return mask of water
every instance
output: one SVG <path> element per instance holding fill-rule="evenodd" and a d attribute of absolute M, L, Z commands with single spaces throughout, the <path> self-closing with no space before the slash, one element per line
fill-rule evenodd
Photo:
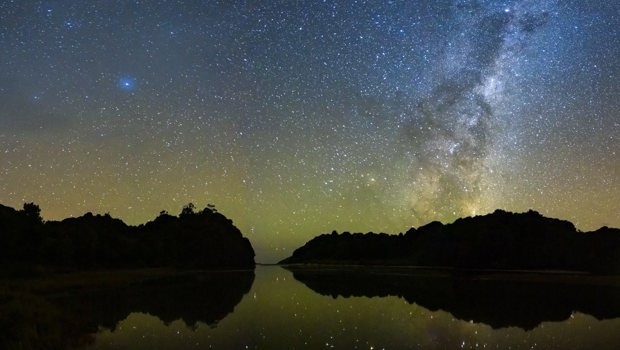
<path fill-rule="evenodd" d="M 176 320 L 164 322 L 155 315 L 134 311 L 117 323 L 113 329 L 101 328 L 89 349 L 196 349 L 319 349 L 328 348 L 351 349 L 617 349 L 620 345 L 620 318 L 599 320 L 574 308 L 597 313 L 596 306 L 588 308 L 579 297 L 601 296 L 608 309 L 616 307 L 620 297 L 606 296 L 606 288 L 586 286 L 587 294 L 577 295 L 582 287 L 568 282 L 559 286 L 545 282 L 497 281 L 470 283 L 470 277 L 456 283 L 453 277 L 426 273 L 413 276 L 399 272 L 360 273 L 353 271 L 296 271 L 296 275 L 280 267 L 257 267 L 253 284 L 228 314 L 216 321 L 204 313 L 209 322 Z M 478 305 L 449 304 L 450 296 L 437 295 L 447 286 L 460 285 L 458 296 Z M 414 290 L 397 287 L 408 282 L 426 286 L 427 291 L 416 294 Z M 549 293 L 563 293 L 556 296 L 561 302 L 544 299 Z M 516 312 L 516 315 L 492 315 L 494 304 L 497 312 Z M 515 300 L 515 293 L 522 298 L 535 297 L 543 300 Z M 537 310 L 526 310 L 526 304 L 534 305 Z M 502 285 L 494 291 L 488 291 L 491 285 Z M 417 297 L 423 306 L 409 300 Z M 496 300 L 504 296 L 503 307 Z M 473 319 L 460 319 L 455 314 Z M 544 318 L 557 318 L 551 322 Z"/>
<path fill-rule="evenodd" d="M 174 279 L 102 294 L 98 292 L 86 293 L 79 296 L 59 296 L 52 302 L 85 317 L 85 322 L 90 322 L 90 334 L 79 347 L 88 349 L 424 349 L 620 349 L 620 288 L 608 286 L 617 282 L 599 279 L 583 284 L 583 279 L 574 277 L 547 277 L 450 276 L 440 273 L 412 270 L 303 270 L 291 271 L 275 266 L 258 266 L 254 273 L 225 273 L 185 276 Z"/>

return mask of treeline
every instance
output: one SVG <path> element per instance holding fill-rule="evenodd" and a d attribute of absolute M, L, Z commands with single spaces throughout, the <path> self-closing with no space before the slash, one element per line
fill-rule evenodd
<path fill-rule="evenodd" d="M 185 206 L 179 216 L 174 216 L 162 211 L 153 221 L 137 226 L 130 226 L 118 219 L 112 218 L 109 214 L 101 215 L 86 214 L 80 217 L 45 222 L 41 219 L 39 206 L 32 203 L 26 203 L 21 211 L 0 205 L 0 265 L 5 266 L 47 266 L 56 268 L 83 269 L 155 267 L 202 268 L 246 268 L 254 266 L 254 251 L 248 239 L 244 237 L 231 221 L 211 206 L 197 212 L 192 204 Z"/>
<path fill-rule="evenodd" d="M 451 224 L 433 222 L 417 229 L 412 228 L 404 234 L 394 235 L 367 233 L 332 233 L 318 236 L 296 250 L 291 257 L 283 260 L 282 264 L 308 263 L 331 264 L 359 264 L 424 266 L 475 269 L 542 270 L 564 270 L 603 273 L 620 273 L 620 230 L 606 227 L 592 232 L 579 232 L 571 222 L 551 218 L 547 218 L 534 211 L 523 213 L 514 213 L 498 210 L 491 214 L 460 219 Z"/>

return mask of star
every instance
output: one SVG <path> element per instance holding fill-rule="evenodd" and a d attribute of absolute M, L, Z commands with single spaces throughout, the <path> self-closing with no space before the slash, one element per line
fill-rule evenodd
<path fill-rule="evenodd" d="M 142 224 L 164 209 L 175 213 L 189 201 L 201 207 L 212 202 L 248 236 L 257 251 L 257 262 L 277 261 L 315 235 L 332 230 L 397 233 L 435 220 L 447 223 L 459 217 L 490 212 L 498 208 L 514 212 L 536 210 L 547 216 L 568 219 L 585 232 L 603 226 L 620 226 L 619 137 L 620 79 L 618 1 L 494 0 L 405 1 L 266 1 L 262 2 L 226 1 L 0 1 L 0 204 L 21 207 L 25 201 L 39 204 L 46 221 L 88 213 L 109 213 L 131 224 Z"/>
<path fill-rule="evenodd" d="M 118 79 L 117 85 L 118 87 L 119 88 L 124 91 L 131 92 L 135 90 L 136 86 L 136 78 L 135 78 L 131 76 L 123 76 Z"/>

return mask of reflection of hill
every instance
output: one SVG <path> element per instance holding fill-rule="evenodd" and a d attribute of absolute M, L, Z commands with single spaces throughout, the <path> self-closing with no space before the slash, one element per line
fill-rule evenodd
<path fill-rule="evenodd" d="M 113 328 L 121 320 L 125 318 L 132 312 L 142 312 L 156 316 L 166 323 L 182 318 L 189 326 L 195 326 L 196 322 L 203 322 L 212 326 L 231 313 L 242 298 L 250 289 L 254 280 L 254 271 L 223 271 L 186 274 L 128 286 L 112 290 L 98 291 L 72 296 L 56 298 L 54 301 L 77 313 L 91 315 L 94 326 L 102 326 L 108 328 Z"/>
<path fill-rule="evenodd" d="M 108 288 L 44 297 L 25 292 L 0 290 L 0 349 L 59 349 L 80 348 L 92 340 L 91 334 L 95 333 L 101 327 L 113 329 L 132 312 L 141 312 L 150 314 L 159 318 L 166 323 L 181 319 L 190 326 L 196 326 L 197 321 L 214 325 L 232 312 L 236 306 L 249 291 L 254 280 L 254 270 L 244 271 L 202 272 L 181 274 L 176 276 L 114 288 Z"/>
<path fill-rule="evenodd" d="M 444 273 L 412 270 L 379 269 L 371 270 L 349 269 L 315 269 L 288 267 L 293 273 L 295 278 L 320 294 L 336 297 L 365 296 L 370 297 L 397 296 L 433 311 L 440 309 L 449 312 L 457 318 L 464 320 L 484 323 L 496 328 L 515 326 L 528 330 L 534 328 L 544 321 L 557 321 L 566 320 L 575 311 L 591 315 L 599 319 L 615 318 L 620 317 L 620 286 L 606 284 L 603 277 L 539 274 L 518 274 L 454 276 Z"/>

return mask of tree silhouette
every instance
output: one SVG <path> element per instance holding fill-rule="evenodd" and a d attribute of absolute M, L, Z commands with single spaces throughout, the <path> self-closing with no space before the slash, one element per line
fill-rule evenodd
<path fill-rule="evenodd" d="M 180 215 L 181 216 L 191 215 L 194 214 L 195 210 L 195 206 L 194 204 L 190 202 L 183 207 L 181 212 Z"/>
<path fill-rule="evenodd" d="M 24 203 L 23 205 L 23 209 L 22 211 L 27 218 L 35 222 L 41 223 L 42 222 L 41 211 L 40 207 L 36 204 L 32 202 L 28 202 L 30 203 Z"/>
<path fill-rule="evenodd" d="M 311 263 L 330 264 L 396 265 L 427 266 L 478 270 L 491 269 L 544 270 L 567 270 L 600 273 L 620 273 L 620 229 L 604 228 L 591 232 L 579 232 L 571 222 L 551 218 L 547 218 L 532 210 L 525 213 L 512 213 L 499 210 L 489 215 L 457 219 L 454 223 L 445 225 L 439 222 L 432 222 L 417 229 L 413 228 L 403 235 L 365 234 L 345 232 L 339 235 L 335 232 L 318 236 L 294 251 L 292 256 L 283 260 L 283 264 Z"/>
<path fill-rule="evenodd" d="M 250 243 L 233 224 L 231 220 L 209 207 L 197 212 L 192 202 L 184 206 L 179 217 L 170 215 L 163 211 L 152 221 L 136 227 L 130 226 L 106 213 L 103 215 L 87 213 L 80 217 L 68 218 L 61 221 L 49 221 L 45 222 L 41 219 L 39 206 L 33 203 L 26 203 L 21 211 L 0 205 L 0 273 L 6 274 L 1 265 L 26 266 L 47 266 L 52 268 L 87 269 L 148 267 L 170 267 L 206 269 L 211 268 L 254 268 L 254 251 Z"/>

